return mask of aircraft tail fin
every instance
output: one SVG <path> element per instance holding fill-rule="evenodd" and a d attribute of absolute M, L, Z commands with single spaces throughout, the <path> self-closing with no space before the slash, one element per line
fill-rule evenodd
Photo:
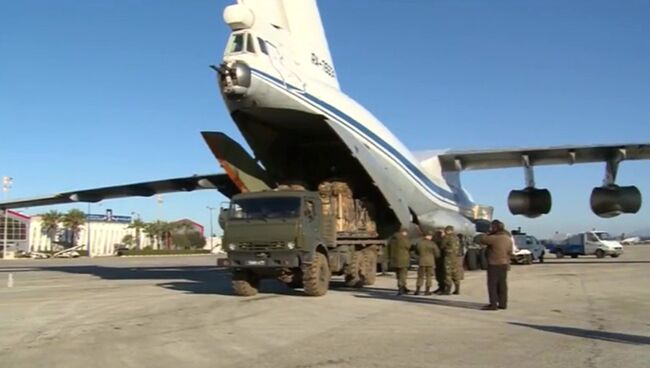
<path fill-rule="evenodd" d="M 225 134 L 220 132 L 202 132 L 202 136 L 230 179 L 238 188 L 242 192 L 268 190 L 272 185 L 267 173 L 257 163 L 239 144 Z"/>

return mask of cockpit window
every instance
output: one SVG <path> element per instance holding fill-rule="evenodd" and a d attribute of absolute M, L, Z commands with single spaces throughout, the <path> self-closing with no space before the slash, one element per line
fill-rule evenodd
<path fill-rule="evenodd" d="M 241 52 L 244 50 L 245 42 L 244 34 L 243 33 L 239 33 L 237 34 L 233 34 L 232 38 L 231 39 L 231 43 L 229 48 L 228 53 L 234 53 Z"/>
<path fill-rule="evenodd" d="M 261 52 L 268 55 L 267 47 L 266 46 L 266 42 L 262 39 L 258 37 L 257 40 L 258 40 L 259 48 Z"/>
<path fill-rule="evenodd" d="M 246 50 L 251 53 L 255 53 L 255 48 L 253 40 L 253 38 L 250 33 L 248 34 L 247 35 L 247 39 Z"/>

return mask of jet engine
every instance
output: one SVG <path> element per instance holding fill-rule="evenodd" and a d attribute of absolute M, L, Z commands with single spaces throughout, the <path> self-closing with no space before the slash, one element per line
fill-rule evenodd
<path fill-rule="evenodd" d="M 592 192 L 590 199 L 591 209 L 597 215 L 604 218 L 609 218 L 617 216 L 623 213 L 628 213 L 632 214 L 638 212 L 642 203 L 642 197 L 639 189 L 635 186 L 620 186 L 613 184 L 600 187 L 595 187 Z"/>
<path fill-rule="evenodd" d="M 508 200 L 508 205 L 510 212 L 514 215 L 523 215 L 530 218 L 535 218 L 550 212 L 552 201 L 550 192 L 546 189 L 538 189 L 534 187 L 527 187 L 522 190 L 514 190 L 509 193 Z"/>

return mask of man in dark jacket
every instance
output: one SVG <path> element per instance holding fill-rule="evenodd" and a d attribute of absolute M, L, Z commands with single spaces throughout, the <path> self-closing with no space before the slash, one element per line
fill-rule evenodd
<path fill-rule="evenodd" d="M 444 250 L 442 248 L 442 239 L 444 235 L 442 230 L 436 230 L 433 237 L 433 241 L 437 244 L 438 248 L 440 251 L 440 256 L 435 258 L 435 266 L 434 270 L 437 283 L 437 289 L 432 293 L 439 294 L 444 290 L 445 280 L 444 254 Z"/>
<path fill-rule="evenodd" d="M 408 270 L 410 265 L 410 250 L 411 246 L 407 229 L 402 228 L 398 233 L 394 235 L 389 244 L 390 262 L 391 267 L 395 269 L 396 273 L 398 291 L 398 295 L 406 294 L 409 291 L 406 286 Z"/>
<path fill-rule="evenodd" d="M 506 309 L 508 300 L 507 279 L 507 273 L 509 269 L 513 248 L 512 238 L 509 232 L 505 230 L 504 224 L 500 221 L 494 220 L 491 224 L 490 234 L 482 235 L 477 238 L 478 242 L 487 248 L 488 269 L 487 270 L 487 281 L 489 300 L 489 304 L 482 309 L 487 310 Z"/>
<path fill-rule="evenodd" d="M 418 256 L 418 268 L 416 288 L 415 295 L 420 295 L 420 291 L 423 283 L 425 283 L 426 288 L 425 295 L 432 295 L 431 289 L 432 283 L 432 277 L 435 267 L 435 259 L 440 257 L 440 252 L 437 245 L 432 240 L 433 232 L 427 231 L 424 238 L 419 241 L 416 246 L 416 252 Z"/>

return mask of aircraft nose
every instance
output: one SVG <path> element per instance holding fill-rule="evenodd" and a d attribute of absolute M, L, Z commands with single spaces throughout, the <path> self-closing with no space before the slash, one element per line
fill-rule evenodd
<path fill-rule="evenodd" d="M 220 65 L 218 69 L 220 83 L 220 87 L 224 95 L 230 97 L 241 97 L 245 95 L 249 88 L 251 83 L 251 71 L 249 66 L 245 62 L 239 61 L 235 61 L 231 62 L 225 62 Z"/>

